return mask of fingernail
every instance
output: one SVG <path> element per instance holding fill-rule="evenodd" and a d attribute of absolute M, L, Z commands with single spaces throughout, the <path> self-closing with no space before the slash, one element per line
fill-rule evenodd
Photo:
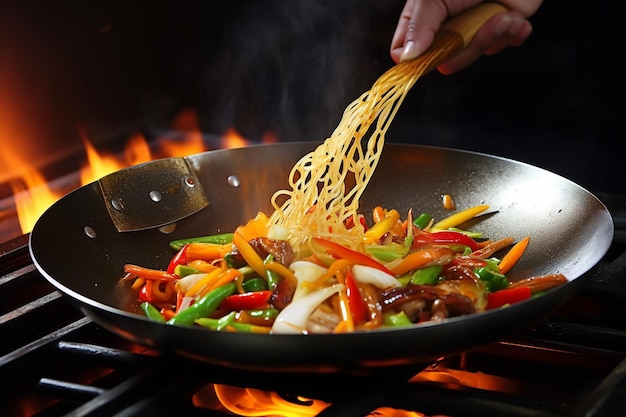
<path fill-rule="evenodd" d="M 415 47 L 415 42 L 411 40 L 406 43 L 403 51 L 401 55 L 400 60 L 401 61 L 409 60 L 415 58 L 417 55 Z"/>
<path fill-rule="evenodd" d="M 498 22 L 494 28 L 494 33 L 497 37 L 501 35 L 508 30 L 510 25 L 512 21 L 512 19 L 509 15 L 505 15 L 500 18 Z"/>
<path fill-rule="evenodd" d="M 494 29 L 494 33 L 496 36 L 500 36 L 506 33 L 512 36 L 517 36 L 521 32 L 524 27 L 526 21 L 523 18 L 515 16 L 505 15 L 500 20 Z"/>

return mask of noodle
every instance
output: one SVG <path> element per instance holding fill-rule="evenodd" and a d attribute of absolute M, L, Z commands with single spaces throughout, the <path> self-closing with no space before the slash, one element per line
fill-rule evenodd
<path fill-rule="evenodd" d="M 293 166 L 289 176 L 290 190 L 279 190 L 272 197 L 271 201 L 275 210 L 269 219 L 268 225 L 282 227 L 287 233 L 287 239 L 296 251 L 303 249 L 313 235 L 328 237 L 355 250 L 362 249 L 364 228 L 357 222 L 350 228 L 346 227 L 346 220 L 357 218 L 359 200 L 376 168 L 382 151 L 386 133 L 400 105 L 417 79 L 430 70 L 445 51 L 438 44 L 432 51 L 415 60 L 401 62 L 384 73 L 371 88 L 348 106 L 333 134 L 314 150 L 303 157 Z M 374 123 L 375 127 L 367 140 L 363 139 Z M 350 182 L 354 182 L 353 186 L 349 187 Z"/>

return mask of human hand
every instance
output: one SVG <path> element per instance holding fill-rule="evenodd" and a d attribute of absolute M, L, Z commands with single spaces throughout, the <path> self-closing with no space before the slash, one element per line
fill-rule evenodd
<path fill-rule="evenodd" d="M 461 51 L 440 65 L 437 69 L 444 74 L 451 74 L 465 68 L 483 55 L 493 55 L 510 46 L 521 46 L 532 32 L 532 25 L 527 19 L 534 14 L 541 4 L 543 0 L 500 0 L 497 2 L 508 8 L 507 12 L 500 13 L 487 21 L 479 30 L 469 45 Z M 407 0 L 399 19 L 391 44 L 390 53 L 395 63 L 415 58 L 424 52 L 431 44 L 436 33 L 444 21 L 482 2 L 481 0 Z"/>

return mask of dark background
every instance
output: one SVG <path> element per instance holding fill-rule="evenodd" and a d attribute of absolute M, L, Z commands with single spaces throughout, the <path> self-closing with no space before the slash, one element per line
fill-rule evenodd
<path fill-rule="evenodd" d="M 393 64 L 387 51 L 403 2 L 366 0 L 274 1 L 131 2 L 115 0 L 103 2 L 76 1 L 1 3 L 0 8 L 0 140 L 4 150 L 9 141 L 20 140 L 34 160 L 80 143 L 79 127 L 96 141 L 128 126 L 143 125 L 170 128 L 176 115 L 184 108 L 196 109 L 203 132 L 219 134 L 232 126 L 247 139 L 258 140 L 269 131 L 282 140 L 323 140 L 332 132 L 347 105 L 370 87 L 376 78 Z M 621 153 L 625 69 L 621 59 L 625 5 L 621 2 L 547 0 L 533 18 L 534 32 L 524 46 L 484 58 L 462 72 L 447 77 L 434 72 L 419 80 L 402 106 L 388 133 L 387 140 L 467 149 L 516 159 L 554 171 L 595 192 L 626 192 L 622 171 L 624 159 Z"/>

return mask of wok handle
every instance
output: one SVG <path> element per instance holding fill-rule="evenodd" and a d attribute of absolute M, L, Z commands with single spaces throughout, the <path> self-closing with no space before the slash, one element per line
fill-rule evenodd
<path fill-rule="evenodd" d="M 478 5 L 455 17 L 444 23 L 441 27 L 441 31 L 452 32 L 461 37 L 463 43 L 462 47 L 466 47 L 471 41 L 479 29 L 490 19 L 494 16 L 507 10 L 503 5 L 496 3 L 491 3 L 487 2 Z"/>
<path fill-rule="evenodd" d="M 422 73 L 427 73 L 436 68 L 451 56 L 465 48 L 472 40 L 478 31 L 489 19 L 498 14 L 507 11 L 505 7 L 497 3 L 486 2 L 488 3 L 482 3 L 445 22 L 436 34 L 432 44 L 423 54 L 413 60 L 415 64 L 420 64 L 425 63 L 427 69 Z"/>

